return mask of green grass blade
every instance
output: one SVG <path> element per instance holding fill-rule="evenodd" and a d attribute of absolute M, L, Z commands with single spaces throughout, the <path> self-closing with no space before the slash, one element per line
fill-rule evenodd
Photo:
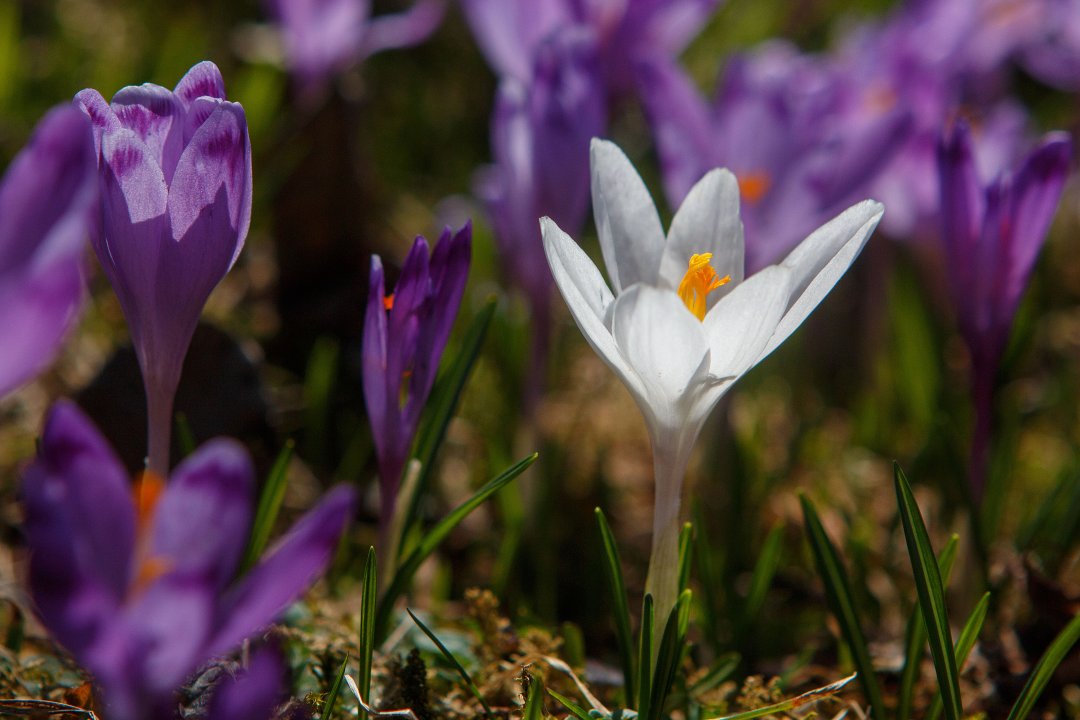
<path fill-rule="evenodd" d="M 378 641 L 385 636 L 386 629 L 394 603 L 407 586 L 421 564 L 463 519 L 490 497 L 527 469 L 538 457 L 538 453 L 533 453 L 502 473 L 481 488 L 471 497 L 453 510 L 430 530 L 423 537 L 417 545 L 396 571 L 388 589 L 380 601 L 376 611 L 375 628 L 375 636 Z"/>
<path fill-rule="evenodd" d="M 640 717 L 644 718 L 648 716 L 651 693 L 652 664 L 653 650 L 653 629 L 655 617 L 654 601 L 651 594 L 646 593 L 643 600 L 641 623 L 639 630 L 639 639 L 637 665 L 638 675 L 637 689 L 638 693 L 637 710 Z"/>
<path fill-rule="evenodd" d="M 752 623 L 759 613 L 769 587 L 780 563 L 782 550 L 783 524 L 776 523 L 766 537 L 762 549 L 751 576 L 750 588 L 742 607 L 742 623 L 746 625 Z"/>
<path fill-rule="evenodd" d="M 358 684 L 362 695 L 365 700 L 370 697 L 370 690 L 374 648 L 375 620 L 375 612 L 377 601 L 377 591 L 376 580 L 377 576 L 376 555 L 374 547 L 370 547 L 362 574 L 362 587 L 360 603 Z M 361 708 L 357 716 L 362 720 L 367 717 L 367 713 Z"/>
<path fill-rule="evenodd" d="M 465 683 L 470 692 L 479 702 L 488 716 L 492 716 L 492 711 L 481 694 L 478 688 L 466 670 L 457 659 L 441 641 L 410 609 L 406 608 L 408 614 L 425 635 L 435 644 L 445 658 L 453 667 Z"/>
<path fill-rule="evenodd" d="M 1026 720 L 1038 699 L 1059 665 L 1073 646 L 1080 638 L 1080 614 L 1077 614 L 1054 640 L 1046 650 L 1034 669 L 1009 715 L 1007 720 Z"/>
<path fill-rule="evenodd" d="M 693 543 L 693 527 L 691 523 L 687 522 L 683 526 L 680 532 L 678 542 L 678 588 L 680 592 L 688 588 L 692 561 Z"/>
<path fill-rule="evenodd" d="M 809 499 L 803 495 L 801 501 L 806 529 L 817 568 L 825 587 L 827 598 L 851 652 L 862 688 L 875 718 L 887 718 L 884 701 L 879 682 L 872 663 L 866 641 L 857 616 L 848 577 L 835 548 L 825 532 L 818 515 Z"/>
<path fill-rule="evenodd" d="M 922 517 L 906 477 L 898 464 L 894 463 L 894 475 L 900 513 L 921 608 L 944 706 L 945 715 L 950 720 L 960 720 L 962 712 L 956 659 L 948 623 L 948 618 L 941 575 Z"/>
<path fill-rule="evenodd" d="M 739 654 L 734 652 L 729 652 L 715 660 L 706 674 L 695 682 L 691 688 L 692 693 L 699 695 L 715 688 L 733 675 L 738 668 L 741 661 Z"/>
<path fill-rule="evenodd" d="M 495 311 L 496 299 L 492 296 L 474 317 L 463 338 L 460 350 L 444 373 L 440 375 L 425 407 L 423 420 L 418 432 L 414 455 L 421 463 L 421 471 L 417 483 L 416 492 L 411 499 L 399 543 L 403 541 L 412 520 L 417 517 L 419 502 L 427 486 L 437 453 L 445 437 L 446 431 L 479 354 Z"/>
<path fill-rule="evenodd" d="M 528 691 L 523 712 L 523 720 L 541 720 L 544 716 L 543 709 L 545 694 L 545 688 L 542 679 L 539 675 L 529 675 L 529 682 Z"/>
<path fill-rule="evenodd" d="M 657 662 L 654 670 L 649 705 L 649 714 L 640 716 L 647 720 L 659 720 L 662 714 L 665 700 L 675 679 L 682 657 L 689 620 L 689 612 L 692 598 L 690 590 L 683 590 L 667 619 L 657 655 Z"/>
<path fill-rule="evenodd" d="M 808 692 L 798 696 L 772 705 L 714 719 L 715 720 L 747 720 L 788 712 L 833 695 L 840 691 L 856 678 L 855 674 L 831 684 Z"/>
<path fill-rule="evenodd" d="M 332 717 L 333 711 L 339 696 L 345 673 L 348 660 L 348 656 L 346 656 L 326 697 L 320 716 L 320 720 L 327 720 Z"/>
<path fill-rule="evenodd" d="M 304 437 L 305 459 L 316 463 L 320 466 L 327 466 L 331 445 L 331 402 L 334 395 L 340 354 L 337 341 L 329 337 L 323 336 L 316 341 L 310 353 L 305 380 L 304 394 L 307 405 Z"/>
<path fill-rule="evenodd" d="M 983 627 L 989 606 L 990 593 L 986 592 L 979 601 L 966 622 L 956 643 L 954 650 L 957 660 L 958 670 L 962 671 L 965 663 Z M 941 692 L 937 692 L 925 720 L 938 720 L 943 708 Z"/>
<path fill-rule="evenodd" d="M 900 720 L 910 719 L 915 682 L 917 678 L 926 640 L 926 630 L 919 607 L 916 603 L 909 617 L 905 637 L 905 657 L 898 694 L 898 703 L 896 717 Z M 957 553 L 959 536 L 954 533 L 938 556 L 938 567 L 947 588 Z"/>
<path fill-rule="evenodd" d="M 629 610 L 624 579 L 622 574 L 620 558 L 613 533 L 601 509 L 596 507 L 595 511 L 606 559 L 608 585 L 610 590 L 617 639 L 624 678 L 624 691 L 627 704 L 632 702 L 635 694 L 633 651 L 634 644 L 631 631 Z"/>
<path fill-rule="evenodd" d="M 182 457 L 186 457 L 192 454 L 195 450 L 197 446 L 197 441 L 186 414 L 182 412 L 175 413 L 174 423 L 175 433 Z"/>
<path fill-rule="evenodd" d="M 593 720 L 586 710 L 569 698 L 549 688 L 547 692 L 559 702 L 577 720 Z"/>
<path fill-rule="evenodd" d="M 294 449 L 294 441 L 289 439 L 279 453 L 268 475 L 259 498 L 248 546 L 241 567 L 241 573 L 255 565 L 266 548 L 284 498 L 288 466 Z"/>

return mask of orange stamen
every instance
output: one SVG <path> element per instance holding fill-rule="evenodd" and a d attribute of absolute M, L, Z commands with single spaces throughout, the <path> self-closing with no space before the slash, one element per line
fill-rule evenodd
<path fill-rule="evenodd" d="M 719 277 L 715 270 L 710 264 L 712 253 L 693 254 L 688 263 L 688 269 L 679 285 L 677 293 L 686 306 L 699 320 L 703 320 L 707 311 L 707 294 L 730 282 L 730 276 Z"/>
<path fill-rule="evenodd" d="M 395 295 L 394 293 L 390 293 L 383 298 L 384 309 L 388 311 L 392 310 L 394 303 Z"/>

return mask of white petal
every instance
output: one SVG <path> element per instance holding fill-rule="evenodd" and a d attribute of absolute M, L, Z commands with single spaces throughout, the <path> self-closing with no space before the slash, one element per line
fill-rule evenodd
<path fill-rule="evenodd" d="M 711 264 L 720 277 L 731 276 L 731 289 L 744 279 L 744 249 L 743 228 L 739 215 L 740 198 L 738 184 L 734 175 L 726 169 L 714 169 L 695 184 L 676 213 L 669 231 L 660 268 L 660 286 L 677 289 L 687 269 L 691 255 L 708 252 L 713 254 Z M 726 290 L 709 293 L 710 306 L 725 294 Z"/>
<path fill-rule="evenodd" d="M 681 427 L 685 422 L 685 413 L 679 411 L 688 405 L 686 395 L 698 388 L 705 379 L 709 368 L 709 349 L 701 324 L 687 309 L 675 293 L 642 284 L 637 284 L 623 291 L 612 307 L 612 333 L 623 356 L 636 372 L 644 386 L 645 395 L 642 399 L 649 406 L 642 408 L 664 427 Z"/>
<path fill-rule="evenodd" d="M 848 209 L 813 233 L 791 252 L 781 265 L 791 271 L 791 299 L 787 310 L 761 356 L 765 357 L 784 341 L 807 317 L 848 269 L 863 247 L 883 215 L 885 207 L 877 201 L 866 200 Z"/>
<path fill-rule="evenodd" d="M 576 323 L 590 345 L 612 370 L 616 372 L 635 395 L 642 395 L 644 390 L 634 371 L 623 358 L 610 331 L 605 324 L 604 319 L 613 300 L 613 296 L 595 265 L 580 247 L 548 217 L 540 218 L 544 249 L 554 279 Z"/>
<path fill-rule="evenodd" d="M 638 173 L 620 148 L 611 142 L 593 138 L 590 149 L 592 200 L 595 220 L 604 260 L 616 294 L 637 282 L 655 285 L 664 243 L 664 235 L 654 203 Z"/>
<path fill-rule="evenodd" d="M 770 266 L 741 283 L 706 315 L 703 324 L 711 349 L 711 374 L 717 378 L 737 378 L 757 364 L 785 311 L 790 295 L 791 272 L 782 266 Z"/>

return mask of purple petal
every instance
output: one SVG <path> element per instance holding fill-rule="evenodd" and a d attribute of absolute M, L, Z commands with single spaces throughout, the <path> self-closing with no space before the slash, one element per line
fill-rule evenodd
<path fill-rule="evenodd" d="M 191 68 L 178 83 L 174 91 L 178 99 L 187 106 L 193 103 L 197 98 L 204 97 L 216 98 L 223 100 L 227 100 L 223 78 L 217 66 L 212 61 L 202 61 Z"/>
<path fill-rule="evenodd" d="M 951 268 L 956 301 L 961 315 L 971 315 L 962 308 L 970 308 L 975 288 L 974 266 L 979 252 L 979 243 L 985 210 L 982 190 L 975 166 L 969 131 L 964 123 L 957 123 L 950 135 L 944 137 L 939 145 L 937 159 L 941 195 L 940 202 L 943 239 Z"/>
<path fill-rule="evenodd" d="M 82 258 L 93 204 L 97 195 L 96 163 L 90 125 L 83 113 L 68 105 L 51 110 L 40 122 L 25 149 L 11 162 L 0 189 L 0 319 L 8 349 L 0 360 L 0 396 L 31 377 L 51 358 L 76 314 L 82 297 Z"/>
<path fill-rule="evenodd" d="M 265 558 L 226 595 L 220 608 L 220 623 L 210 649 L 215 654 L 229 651 L 244 639 L 270 623 L 291 603 L 307 590 L 326 569 L 348 520 L 352 515 L 356 498 L 353 487 L 339 486 L 329 492 L 319 504 L 300 519 L 289 533 L 273 547 Z"/>
<path fill-rule="evenodd" d="M 387 377 L 387 359 L 388 345 L 387 314 L 384 304 L 384 273 L 380 257 L 372 255 L 369 285 L 369 296 L 366 308 L 362 346 L 362 380 L 367 413 L 377 448 L 381 451 L 386 445 L 385 428 L 394 421 L 390 416 L 398 404 L 391 402 L 388 391 L 390 383 Z"/>
<path fill-rule="evenodd" d="M 1064 133 L 1052 133 L 1046 137 L 1028 157 L 1014 178 L 1011 209 L 1011 234 L 1010 251 L 1006 262 L 1009 270 L 1002 298 L 1008 298 L 1013 312 L 1026 285 L 1039 251 L 1045 239 L 1058 206 L 1070 168 L 1072 149 L 1071 142 Z"/>
<path fill-rule="evenodd" d="M 368 22 L 361 45 L 361 56 L 370 56 L 383 50 L 410 47 L 423 42 L 440 26 L 445 10 L 445 4 L 440 0 L 420 0 L 408 11 L 377 17 Z"/>
<path fill-rule="evenodd" d="M 164 175 L 166 183 L 170 182 L 183 148 L 184 109 L 174 93 L 160 86 L 148 83 L 143 85 L 125 87 L 114 95 L 111 105 L 122 126 L 131 130 L 147 145 Z"/>
<path fill-rule="evenodd" d="M 308 93 L 317 88 L 334 72 L 352 62 L 359 54 L 370 10 L 369 3 L 356 0 L 267 0 L 268 12 L 278 20 L 283 37 L 287 61 L 290 69 Z"/>
<path fill-rule="evenodd" d="M 92 644 L 102 624 L 115 614 L 127 591 L 134 548 L 135 514 L 129 484 L 122 466 L 91 422 L 70 402 L 60 401 L 52 409 L 47 420 L 38 456 L 23 474 L 22 487 L 26 512 L 24 527 L 30 552 L 30 588 L 43 622 L 77 657 Z"/>
<path fill-rule="evenodd" d="M 422 406 L 426 401 L 434 382 L 441 356 L 444 350 L 459 309 L 467 279 L 471 255 L 472 226 L 470 221 L 454 234 L 447 229 L 436 246 L 431 259 L 432 313 L 428 326 L 423 332 L 426 336 L 423 350 L 419 351 L 415 363 L 413 377 L 413 387 L 420 391 L 416 401 Z M 410 402 L 414 392 L 410 389 Z"/>
<path fill-rule="evenodd" d="M 252 184 L 250 144 L 244 111 L 239 104 L 221 101 L 217 108 L 200 126 L 184 150 L 171 185 L 169 195 L 169 211 L 174 237 L 182 242 L 191 242 L 189 234 L 204 216 L 204 211 L 216 203 L 223 187 L 227 201 L 227 217 L 213 217 L 219 213 L 211 213 L 208 226 L 197 229 L 198 234 L 208 233 L 212 236 L 199 239 L 232 246 L 226 271 L 240 252 L 250 223 Z"/>
<path fill-rule="evenodd" d="M 510 76 L 526 83 L 531 75 L 535 49 L 542 40 L 558 29 L 567 27 L 574 19 L 570 5 L 573 0 L 557 0 L 545 2 L 537 2 L 533 0 L 463 0 L 462 9 L 479 46 L 495 73 L 501 77 Z"/>
<path fill-rule="evenodd" d="M 116 131 L 122 127 L 113 109 L 97 90 L 87 88 L 81 91 L 74 96 L 73 104 L 84 112 L 91 119 L 95 143 L 95 157 L 101 153 L 101 138 L 103 133 Z"/>
<path fill-rule="evenodd" d="M 220 591 L 231 581 L 247 542 L 251 523 L 254 482 L 253 469 L 247 453 L 241 445 L 232 440 L 215 440 L 203 446 L 174 471 L 154 514 L 152 542 L 153 554 L 167 564 L 170 572 L 204 579 L 212 589 Z"/>
<path fill-rule="evenodd" d="M 236 677 L 225 680 L 218 685 L 210 701 L 208 720 L 267 720 L 272 717 L 275 709 L 285 697 L 286 673 L 280 654 L 274 649 L 265 646 L 252 655 L 248 668 Z"/>

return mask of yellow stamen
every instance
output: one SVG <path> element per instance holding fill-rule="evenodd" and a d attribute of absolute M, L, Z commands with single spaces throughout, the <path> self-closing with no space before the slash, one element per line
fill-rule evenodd
<path fill-rule="evenodd" d="M 693 254 L 688 262 L 688 269 L 678 287 L 678 295 L 685 305 L 699 320 L 703 320 L 707 311 L 707 294 L 730 282 L 730 275 L 719 278 L 714 268 L 709 264 L 713 253 Z"/>
<path fill-rule="evenodd" d="M 741 174 L 738 177 L 738 182 L 740 193 L 744 201 L 751 205 L 755 205 L 761 200 L 771 187 L 771 178 L 768 172 L 763 170 L 759 170 Z"/>

